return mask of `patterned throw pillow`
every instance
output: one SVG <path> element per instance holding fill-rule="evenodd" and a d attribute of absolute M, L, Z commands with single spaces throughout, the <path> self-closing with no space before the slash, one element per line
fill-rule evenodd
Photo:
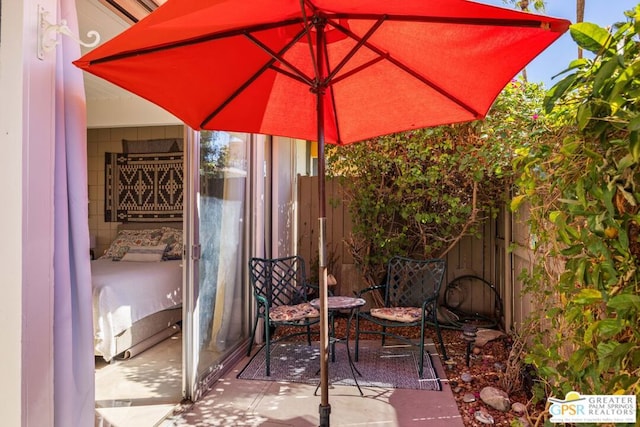
<path fill-rule="evenodd" d="M 125 262 L 129 261 L 132 262 L 161 262 L 166 249 L 166 244 L 161 243 L 154 246 L 130 246 L 129 248 L 120 261 Z"/>
<path fill-rule="evenodd" d="M 143 230 L 123 230 L 119 231 L 116 237 L 112 242 L 109 248 L 105 252 L 102 258 L 110 258 L 115 261 L 120 260 L 126 253 L 131 246 L 154 246 L 158 244 L 163 234 L 162 229 L 145 229 Z"/>
<path fill-rule="evenodd" d="M 182 230 L 169 227 L 162 227 L 163 234 L 160 241 L 166 245 L 166 250 L 163 259 L 168 260 L 178 260 L 182 259 L 183 253 L 183 235 Z"/>

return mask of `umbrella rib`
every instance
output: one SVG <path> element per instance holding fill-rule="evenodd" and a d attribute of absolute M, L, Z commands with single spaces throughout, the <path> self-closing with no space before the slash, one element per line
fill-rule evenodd
<path fill-rule="evenodd" d="M 347 63 L 357 52 L 370 38 L 384 22 L 386 20 L 386 16 L 383 15 L 377 20 L 362 38 L 356 38 L 357 43 L 345 57 L 341 61 L 329 74 L 326 79 L 327 82 L 331 81 L 333 78 Z M 328 20 L 334 28 L 341 30 L 347 30 L 336 22 L 332 20 Z"/>
<path fill-rule="evenodd" d="M 269 67 L 269 68 L 275 72 L 282 74 L 305 85 L 312 87 L 314 87 L 314 85 L 308 81 L 309 80 L 303 78 L 298 75 L 288 71 L 281 68 L 275 67 L 272 61 Z"/>
<path fill-rule="evenodd" d="M 148 47 L 106 56 L 89 61 L 89 65 L 93 65 L 127 58 L 137 56 L 145 55 L 168 50 L 176 49 L 197 44 L 223 39 L 254 32 L 278 28 L 301 23 L 302 18 L 295 18 L 278 22 L 258 25 L 246 28 L 240 28 L 219 33 L 207 34 L 189 39 L 168 43 L 161 45 Z"/>
<path fill-rule="evenodd" d="M 300 0 L 300 4 L 304 27 L 305 31 L 311 59 L 315 76 L 317 77 L 319 73 L 318 68 L 313 50 L 313 43 L 311 39 L 311 33 L 309 24 L 305 10 L 305 0 Z M 310 4 L 310 7 L 315 10 L 315 6 L 312 4 Z"/>
<path fill-rule="evenodd" d="M 300 80 L 313 87 L 312 79 L 307 77 L 301 70 L 283 58 L 283 54 L 294 44 L 292 43 L 288 44 L 281 52 L 275 52 L 265 45 L 251 34 L 246 34 L 246 37 L 265 52 L 271 56 L 274 61 L 271 62 L 272 65 L 276 61 L 281 62 L 283 65 L 292 70 L 293 73 L 285 73 L 292 77 L 297 75 L 297 80 Z M 307 31 L 303 30 L 294 38 L 294 42 L 296 42 L 302 38 Z"/>
<path fill-rule="evenodd" d="M 281 49 L 281 51 L 274 56 L 266 63 L 253 75 L 248 79 L 228 97 L 213 111 L 201 122 L 200 127 L 203 128 L 209 122 L 232 101 L 258 78 L 262 74 L 268 69 L 273 69 L 273 64 L 280 59 L 277 57 L 288 50 L 304 35 L 304 31 L 302 31 Z M 253 37 L 249 37 L 249 34 L 245 34 L 251 41 Z"/>
<path fill-rule="evenodd" d="M 375 64 L 386 59 L 381 56 L 377 56 L 377 57 L 360 65 L 357 67 L 337 77 L 333 78 L 328 84 L 328 86 L 334 85 L 334 84 L 347 78 L 365 69 L 370 67 Z"/>
<path fill-rule="evenodd" d="M 462 17 L 445 17 L 427 16 L 405 15 L 387 15 L 385 20 L 393 21 L 432 23 L 450 24 L 461 25 L 494 26 L 511 27 L 536 28 L 551 29 L 551 25 L 548 21 L 540 20 L 492 18 Z M 331 13 L 327 15 L 334 19 L 349 19 L 372 20 L 379 19 L 382 14 Z"/>
<path fill-rule="evenodd" d="M 328 81 L 328 77 L 325 81 L 324 86 L 331 92 L 330 101 L 332 106 L 333 118 L 336 134 L 336 140 L 339 142 L 341 139 L 341 134 L 340 125 L 337 114 L 337 110 L 333 84 L 336 80 L 333 80 Z M 330 68 L 329 59 L 326 42 L 323 46 L 325 52 L 324 56 L 325 62 L 325 66 L 328 71 Z"/>

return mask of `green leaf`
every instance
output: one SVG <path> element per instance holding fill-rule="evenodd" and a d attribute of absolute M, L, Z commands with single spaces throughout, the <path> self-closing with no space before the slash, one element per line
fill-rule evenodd
<path fill-rule="evenodd" d="M 588 288 L 582 289 L 580 291 L 573 300 L 576 304 L 581 305 L 587 305 L 598 302 L 602 301 L 602 296 L 601 292 L 595 289 Z"/>
<path fill-rule="evenodd" d="M 640 159 L 640 139 L 636 137 L 629 137 L 629 151 L 635 162 L 638 162 Z M 636 125 L 640 130 L 640 115 L 639 115 L 631 121 L 636 121 Z M 632 126 L 630 121 L 629 126 Z"/>
<path fill-rule="evenodd" d="M 630 131 L 636 131 L 640 130 L 640 114 L 632 118 L 629 122 L 626 128 Z M 634 158 L 637 160 L 636 154 L 634 154 Z"/>
<path fill-rule="evenodd" d="M 516 212 L 525 199 L 525 195 L 520 195 L 513 197 L 511 201 L 510 206 L 511 211 Z"/>
<path fill-rule="evenodd" d="M 579 260 L 577 268 L 576 267 L 575 278 L 576 282 L 580 285 L 584 284 L 585 273 L 587 266 L 587 262 L 586 258 L 583 258 Z"/>
<path fill-rule="evenodd" d="M 588 358 L 590 351 L 584 348 L 582 348 L 574 352 L 573 352 L 569 358 L 569 365 L 573 370 L 578 371 L 583 370 L 587 364 L 591 364 Z"/>
<path fill-rule="evenodd" d="M 617 170 L 618 168 L 618 173 L 622 173 L 623 172 L 628 168 L 635 164 L 635 160 L 631 154 L 628 154 L 618 161 Z M 623 188 L 619 183 L 618 185 L 618 189 Z"/>
<path fill-rule="evenodd" d="M 621 332 L 623 328 L 623 325 L 620 319 L 603 319 L 603 320 L 596 322 L 596 330 L 605 338 L 610 338 Z"/>
<path fill-rule="evenodd" d="M 627 88 L 637 77 L 640 72 L 640 61 L 636 61 L 622 71 L 616 80 L 615 85 L 609 97 L 609 100 L 612 101 L 617 98 L 620 94 L 624 93 Z"/>
<path fill-rule="evenodd" d="M 583 246 L 580 244 L 576 244 L 578 245 L 573 245 L 563 249 L 560 251 L 563 256 L 571 256 L 576 255 L 582 252 L 582 250 Z"/>
<path fill-rule="evenodd" d="M 597 349 L 598 359 L 605 359 L 612 354 L 612 353 L 619 344 L 619 343 L 614 341 L 610 341 L 608 342 L 602 342 L 598 344 Z"/>
<path fill-rule="evenodd" d="M 565 92 L 573 85 L 579 75 L 575 73 L 565 77 L 552 87 L 547 93 L 545 97 L 543 102 L 544 108 L 546 113 L 550 113 L 553 109 L 556 101 L 564 96 Z"/>
<path fill-rule="evenodd" d="M 602 370 L 608 370 L 613 369 L 617 372 L 619 370 L 623 360 L 635 344 L 631 342 L 621 343 L 614 341 L 604 343 L 600 343 L 597 348 L 599 366 L 600 366 Z"/>
<path fill-rule="evenodd" d="M 586 193 L 585 195 L 584 178 L 583 180 L 582 178 L 577 180 L 576 185 L 575 192 L 576 190 L 576 195 L 580 203 L 583 207 L 587 207 Z"/>
<path fill-rule="evenodd" d="M 570 33 L 575 42 L 583 49 L 596 53 L 608 49 L 611 42 L 611 36 L 607 30 L 595 24 L 588 22 L 583 22 L 581 23 L 577 23 L 570 26 Z"/>
<path fill-rule="evenodd" d="M 549 217 L 550 221 L 557 225 L 565 224 L 564 223 L 564 216 L 563 212 L 559 211 L 553 211 L 549 213 Z"/>
<path fill-rule="evenodd" d="M 585 103 L 578 106 L 577 117 L 578 127 L 580 130 L 584 130 L 588 124 L 593 115 L 592 114 L 591 105 Z"/>
<path fill-rule="evenodd" d="M 619 63 L 617 56 L 613 58 L 608 60 L 602 64 L 595 77 L 593 85 L 593 94 L 599 94 L 604 84 L 609 81 L 613 73 L 618 67 Z"/>
<path fill-rule="evenodd" d="M 619 313 L 628 313 L 633 311 L 640 312 L 640 295 L 622 294 L 618 294 L 610 299 L 607 303 L 607 307 Z"/>

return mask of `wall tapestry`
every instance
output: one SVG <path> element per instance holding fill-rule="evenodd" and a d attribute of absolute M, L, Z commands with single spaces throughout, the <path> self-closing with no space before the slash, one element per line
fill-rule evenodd
<path fill-rule="evenodd" d="M 176 221 L 182 220 L 183 208 L 183 152 L 178 153 L 105 153 L 105 222 L 153 222 Z"/>
<path fill-rule="evenodd" d="M 122 153 L 165 153 L 170 152 L 174 153 L 183 151 L 183 138 L 172 138 L 168 139 L 160 139 L 138 140 L 132 140 L 122 139 Z"/>

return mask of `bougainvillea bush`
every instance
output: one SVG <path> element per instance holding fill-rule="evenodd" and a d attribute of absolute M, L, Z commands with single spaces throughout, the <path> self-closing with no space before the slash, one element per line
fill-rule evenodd
<path fill-rule="evenodd" d="M 461 237 L 476 234 L 485 220 L 496 213 L 498 206 L 504 206 L 506 189 L 513 179 L 512 163 L 516 150 L 523 144 L 533 144 L 544 125 L 541 115 L 544 92 L 541 86 L 514 79 L 504 90 L 494 104 L 488 117 L 482 121 L 403 132 L 343 147 L 327 146 L 328 172 L 341 178 L 351 212 L 353 223 L 353 235 L 347 240 L 354 258 L 368 281 L 377 283 L 384 272 L 384 265 L 391 256 L 400 255 L 419 258 L 442 257 Z"/>

